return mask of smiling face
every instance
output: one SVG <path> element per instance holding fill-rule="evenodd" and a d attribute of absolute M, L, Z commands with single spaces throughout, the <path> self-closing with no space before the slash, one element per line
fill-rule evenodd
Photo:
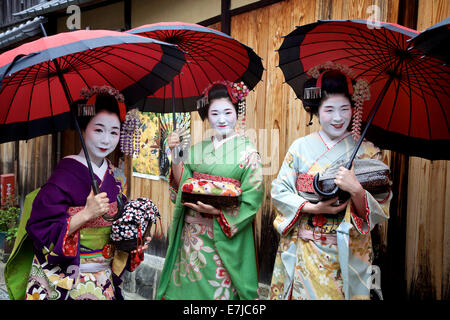
<path fill-rule="evenodd" d="M 221 98 L 219 99 L 214 99 L 210 104 L 208 112 L 208 119 L 211 127 L 222 136 L 228 135 L 229 133 L 233 132 L 235 127 L 237 118 L 237 114 L 234 106 L 228 98 Z"/>
<path fill-rule="evenodd" d="M 350 102 L 348 98 L 342 94 L 332 94 L 323 100 L 320 106 L 318 111 L 319 117 L 319 121 L 322 127 L 323 132 L 327 134 L 329 138 L 333 140 L 342 137 L 346 133 L 352 118 L 352 110 Z"/>
<path fill-rule="evenodd" d="M 102 163 L 104 158 L 112 152 L 116 147 L 119 141 L 120 135 L 120 122 L 118 117 L 116 114 L 105 111 L 100 111 L 97 115 L 92 118 L 88 124 L 83 134 L 85 139 L 87 149 L 92 162 L 96 163 L 99 167 Z"/>

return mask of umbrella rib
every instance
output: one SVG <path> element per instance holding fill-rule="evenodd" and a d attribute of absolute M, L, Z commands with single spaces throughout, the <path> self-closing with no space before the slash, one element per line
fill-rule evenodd
<path fill-rule="evenodd" d="M 72 70 L 74 70 L 79 76 L 89 89 L 90 87 L 90 86 L 87 81 L 86 81 L 84 77 L 79 71 L 77 68 L 75 68 L 69 60 L 70 59 L 66 59 L 66 57 L 69 58 L 76 59 L 76 57 L 72 56 L 60 57 L 65 60 L 65 62 L 71 66 Z"/>
<path fill-rule="evenodd" d="M 99 61 L 108 65 L 117 70 L 126 76 L 138 85 L 146 90 L 148 89 L 140 84 L 140 83 L 125 72 L 121 70 L 112 64 L 104 60 L 102 60 L 96 57 L 87 55 L 87 57 L 90 57 L 99 60 Z M 130 60 L 118 55 L 114 54 L 110 52 L 106 52 L 99 50 L 97 52 L 108 54 L 108 55 L 123 59 L 124 60 L 133 64 L 134 65 L 139 66 L 143 69 L 147 71 L 148 73 L 152 73 L 152 70 L 148 70 L 148 69 L 141 66 Z M 84 61 L 81 62 L 88 64 L 87 65 L 92 68 L 113 87 L 115 87 L 108 80 L 93 67 Z M 167 83 L 167 80 L 161 77 L 159 74 L 154 73 L 152 74 L 156 76 L 162 80 Z M 86 55 L 83 51 L 78 54 L 82 54 Z M 174 69 L 169 66 L 170 68 L 174 70 Z M 105 48 L 107 47 L 102 47 Z"/>
<path fill-rule="evenodd" d="M 426 101 L 425 96 L 426 96 L 422 88 L 419 86 L 418 88 L 421 92 L 422 94 L 420 96 L 424 102 L 425 106 L 426 113 L 427 117 L 426 118 L 428 126 L 428 129 L 429 139 L 431 139 L 431 127 L 429 113 L 427 99 Z M 411 71 L 414 73 L 414 70 Z"/>
<path fill-rule="evenodd" d="M 395 110 L 396 103 L 398 99 L 399 92 L 401 85 L 400 81 L 397 82 L 396 93 L 395 98 L 392 106 L 391 111 L 389 118 L 389 119 L 387 126 L 388 131 L 390 127 L 393 115 L 393 114 Z M 395 87 L 395 81 L 393 81 Z"/>
<path fill-rule="evenodd" d="M 142 65 L 137 64 L 133 61 L 129 59 L 127 59 L 119 55 L 118 55 L 108 52 L 108 54 L 121 59 L 140 67 L 149 73 L 152 73 L 152 74 L 160 79 L 167 84 L 171 81 L 164 78 L 163 78 L 158 74 L 153 72 L 153 70 L 149 70 L 146 68 L 142 67 Z M 136 80 L 131 77 L 123 71 L 116 68 L 118 70 L 129 77 L 131 79 L 137 83 L 138 85 L 147 90 L 147 88 L 143 86 Z M 173 67 L 165 63 L 164 64 L 164 65 L 173 70 L 179 73 L 179 70 L 174 69 Z M 143 55 L 155 60 L 159 63 L 163 63 L 162 61 L 146 55 Z M 115 68 L 114 66 L 106 62 L 107 61 L 99 60 L 106 63 L 112 66 Z M 125 50 L 128 51 L 134 52 L 133 50 Z M 117 47 L 118 48 L 122 49 L 123 48 Z"/>
<path fill-rule="evenodd" d="M 32 82 L 33 84 L 31 88 L 29 103 L 28 109 L 27 120 L 28 122 L 30 118 L 31 105 L 33 92 L 37 77 L 38 77 L 39 72 L 40 68 L 41 70 L 42 64 L 37 65 L 38 69 L 35 74 L 34 81 Z"/>
<path fill-rule="evenodd" d="M 195 87 L 197 91 L 197 94 L 196 95 L 198 96 L 202 94 L 202 92 L 198 86 L 196 81 L 193 81 Z M 193 74 L 193 73 L 191 69 L 191 67 L 188 63 L 186 66 L 187 70 L 188 68 L 191 75 Z M 205 73 L 200 65 L 199 64 L 199 68 L 202 69 L 203 73 Z M 207 76 L 209 82 L 211 82 L 210 78 L 206 75 L 206 78 Z M 181 79 L 180 81 L 180 88 L 181 86 Z"/>
<path fill-rule="evenodd" d="M 448 120 L 448 119 L 444 110 L 444 108 L 442 105 L 441 101 L 434 90 L 431 90 L 431 94 L 435 97 L 439 105 L 441 111 L 447 127 L 447 130 L 450 134 L 450 126 Z M 430 119 L 429 121 L 429 128 L 430 140 L 431 138 L 431 130 Z M 422 89 L 422 87 L 419 87 L 422 93 L 421 97 L 423 98 L 425 95 L 425 94 Z M 428 111 L 428 106 L 426 106 L 427 110 L 427 115 L 429 118 Z M 424 101 L 426 102 L 425 98 Z M 425 78 L 424 80 L 426 80 Z M 414 73 L 414 70 L 413 71 Z M 448 97 L 448 94 L 447 95 Z"/>
<path fill-rule="evenodd" d="M 229 64 L 219 58 L 215 53 L 217 51 L 213 51 L 209 52 L 205 50 L 204 49 L 202 46 L 198 46 L 197 49 L 199 51 L 203 53 L 205 53 L 209 56 L 213 57 L 224 64 L 225 65 L 233 72 L 238 76 L 240 75 L 236 72 L 235 72 L 233 68 L 231 68 Z M 225 55 L 228 57 L 233 60 L 239 64 L 244 68 L 248 68 L 248 66 L 247 66 L 238 59 L 231 55 Z M 209 60 L 207 60 L 205 61 L 216 69 Z M 191 55 L 189 54 L 190 57 L 198 63 L 196 59 Z M 249 62 L 250 64 L 250 59 Z"/>
<path fill-rule="evenodd" d="M 411 136 L 412 115 L 413 111 L 412 102 L 412 89 L 409 77 L 410 77 L 409 73 L 406 73 L 407 80 L 407 86 L 409 90 L 409 111 L 410 109 L 409 115 L 408 132 L 408 136 Z"/>
<path fill-rule="evenodd" d="M 184 50 L 188 52 L 187 54 L 194 60 L 194 56 L 191 55 L 190 52 L 196 52 L 200 51 L 209 55 L 213 56 L 219 60 L 220 60 L 217 56 L 212 53 L 213 51 L 207 51 L 203 49 L 206 47 L 212 47 L 212 44 L 216 44 L 227 49 L 232 50 L 244 59 L 248 57 L 240 52 L 243 50 L 236 50 L 236 48 L 240 49 L 246 46 L 233 38 L 228 39 L 223 37 L 223 36 L 212 33 L 210 34 L 206 32 L 202 33 L 196 32 L 198 33 L 191 33 L 191 35 L 186 41 L 189 45 L 189 46 L 183 43 L 179 45 Z M 208 41 L 204 40 L 202 44 L 189 42 L 189 39 L 193 38 L 198 39 L 208 39 Z M 238 59 L 233 56 L 226 55 L 244 67 L 247 67 Z M 190 30 L 182 30 L 186 32 Z M 192 50 L 193 47 L 197 50 Z M 169 37 L 174 35 L 173 33 Z M 222 43 L 216 43 L 220 41 Z"/>
<path fill-rule="evenodd" d="M 49 77 L 47 77 L 47 86 L 48 90 L 49 100 L 50 111 L 51 117 L 53 117 L 52 100 L 51 94 L 50 81 L 51 78 Z M 47 71 L 49 75 L 50 73 L 50 61 L 47 61 Z M 28 125 L 27 127 L 27 132 L 28 130 Z M 70 106 L 69 107 L 70 109 Z"/>
<path fill-rule="evenodd" d="M 136 53 L 137 54 L 142 55 L 150 59 L 152 59 L 160 63 L 163 63 L 160 59 L 156 59 L 155 57 L 136 51 L 132 50 L 128 48 L 127 49 L 117 46 L 113 47 L 109 47 L 112 48 L 119 49 L 128 52 Z M 118 55 L 114 54 L 108 53 L 131 63 L 135 63 L 135 62 Z M 163 53 L 162 56 L 166 55 L 171 57 L 172 58 L 182 61 L 184 61 L 173 55 L 170 55 L 166 53 Z M 139 47 L 143 47 L 141 48 L 149 49 L 146 46 L 138 43 L 134 43 L 133 45 Z M 177 72 L 180 70 L 178 70 L 173 68 L 171 65 L 164 63 L 167 67 Z M 136 65 L 149 72 L 151 72 L 152 71 L 145 68 L 141 65 L 140 64 L 136 64 Z M 160 53 L 160 51 L 150 48 L 150 49 L 159 53 Z"/>
<path fill-rule="evenodd" d="M 74 58 L 88 66 L 88 67 L 94 71 L 102 78 L 112 87 L 114 87 L 114 85 L 100 72 L 92 65 L 94 64 L 89 64 L 89 63 L 83 60 L 78 58 L 74 55 L 73 56 Z M 110 64 L 103 60 L 98 59 L 100 58 L 90 56 L 90 55 L 85 54 L 85 52 L 79 52 L 78 55 L 84 55 L 89 58 L 92 58 L 100 60 L 100 62 L 106 63 L 106 64 L 110 65 Z M 122 73 L 126 75 L 123 71 Z M 94 50 L 96 49 L 91 49 Z M 119 71 L 121 71 L 120 69 Z"/>
<path fill-rule="evenodd" d="M 20 80 L 16 87 L 15 91 L 9 104 L 8 109 L 6 113 L 5 117 L 3 121 L 3 122 L 5 125 L 8 118 L 9 114 L 9 113 L 11 109 L 12 103 L 14 100 L 19 89 L 20 88 L 23 81 L 28 74 L 31 70 L 33 68 L 28 68 L 25 74 Z"/>
<path fill-rule="evenodd" d="M 227 49 L 233 50 L 233 51 L 237 48 L 241 48 L 245 45 L 233 38 L 228 38 L 218 34 L 212 33 L 214 32 L 200 31 L 201 32 L 196 31 L 192 32 L 191 30 L 183 30 L 182 29 L 180 33 L 185 41 L 190 46 L 186 46 L 186 49 L 192 48 L 194 46 L 204 47 L 207 46 L 213 46 L 210 44 L 216 44 L 221 46 Z M 197 40 L 202 40 L 203 43 L 192 42 L 192 39 Z M 236 53 L 244 58 L 247 56 L 238 52 Z M 180 44 L 184 46 L 184 43 Z"/>

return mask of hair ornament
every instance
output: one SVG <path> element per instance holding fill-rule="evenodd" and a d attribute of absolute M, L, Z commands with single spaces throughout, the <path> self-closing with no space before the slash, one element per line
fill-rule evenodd
<path fill-rule="evenodd" d="M 245 99 L 249 92 L 250 91 L 244 82 L 234 83 L 230 81 L 226 80 L 222 80 L 220 81 L 216 81 L 211 83 L 206 87 L 202 93 L 202 97 L 197 102 L 197 109 L 202 108 L 209 104 L 208 97 L 210 89 L 216 84 L 220 84 L 226 87 L 231 100 L 233 104 L 235 104 Z"/>
<path fill-rule="evenodd" d="M 78 116 L 95 116 L 96 112 L 95 109 L 95 105 L 96 99 L 98 95 L 105 96 L 112 96 L 117 100 L 121 122 L 125 121 L 126 113 L 125 99 L 123 95 L 116 89 L 112 87 L 104 85 L 100 87 L 98 86 L 93 86 L 90 88 L 85 87 L 80 91 L 80 95 L 82 98 L 87 100 L 86 104 L 78 104 Z"/>
<path fill-rule="evenodd" d="M 128 156 L 138 155 L 140 150 L 140 138 L 141 134 L 140 127 L 141 127 L 140 114 L 137 109 L 133 109 L 127 112 L 125 120 L 122 125 L 120 142 L 120 146 L 121 152 Z"/>

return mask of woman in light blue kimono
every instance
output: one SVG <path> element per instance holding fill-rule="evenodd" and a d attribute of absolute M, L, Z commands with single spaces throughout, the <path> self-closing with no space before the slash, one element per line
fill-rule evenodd
<path fill-rule="evenodd" d="M 299 299 L 303 300 L 318 299 L 370 299 L 372 248 L 370 232 L 376 224 L 387 219 L 391 196 L 390 192 L 375 195 L 364 190 L 356 178 L 353 167 L 350 171 L 340 166 L 334 182 L 340 189 L 348 192 L 352 197 L 344 203 L 336 202 L 337 198 L 315 202 L 308 195 L 314 195 L 312 182 L 315 175 L 324 171 L 338 160 L 349 158 L 357 141 L 349 130 L 353 118 L 353 133 L 357 137 L 361 112 L 362 98 L 367 97 L 368 86 L 359 81 L 354 88 L 345 68 L 327 65 L 316 69 L 316 73 L 305 84 L 305 97 L 302 103 L 309 114 L 318 116 L 321 130 L 295 140 L 288 150 L 278 176 L 272 183 L 271 196 L 278 213 L 274 222 L 274 227 L 281 236 L 273 273 L 270 299 Z M 356 158 L 380 159 L 381 151 L 368 141 L 363 141 Z M 342 237 L 347 232 L 347 239 Z M 351 230 L 343 230 L 346 226 Z"/>

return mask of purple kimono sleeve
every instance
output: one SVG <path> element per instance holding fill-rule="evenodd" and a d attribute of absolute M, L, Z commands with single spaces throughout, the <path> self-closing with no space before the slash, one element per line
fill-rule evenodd
<path fill-rule="evenodd" d="M 79 242 L 79 233 L 78 231 L 69 236 L 68 234 L 70 217 L 67 212 L 72 201 L 69 195 L 68 195 L 57 186 L 51 183 L 47 183 L 41 189 L 33 203 L 31 214 L 26 227 L 27 232 L 34 244 L 36 254 L 41 262 L 45 259 L 50 264 L 56 264 L 60 265 L 71 264 L 77 264 L 78 260 Z"/>

